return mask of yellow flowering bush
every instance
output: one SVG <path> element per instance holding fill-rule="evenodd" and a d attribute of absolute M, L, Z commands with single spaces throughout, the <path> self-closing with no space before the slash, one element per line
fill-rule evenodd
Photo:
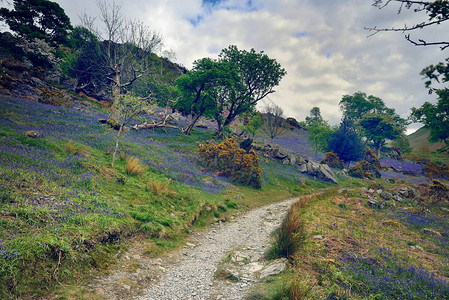
<path fill-rule="evenodd" d="M 233 180 L 255 188 L 261 188 L 261 170 L 259 166 L 259 159 L 255 151 L 251 149 L 248 151 L 242 149 L 234 138 L 229 138 L 219 144 L 214 144 L 208 143 L 199 145 L 199 153 L 200 157 L 207 165 L 209 167 L 219 171 L 225 176 L 229 177 Z"/>

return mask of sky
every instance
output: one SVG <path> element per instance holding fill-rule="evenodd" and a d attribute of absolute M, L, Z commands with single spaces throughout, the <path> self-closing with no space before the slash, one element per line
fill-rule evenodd
<path fill-rule="evenodd" d="M 206 57 L 216 58 L 219 52 L 230 45 L 237 45 L 239 49 L 263 51 L 271 58 L 276 59 L 288 72 L 274 92 L 257 108 L 262 109 L 269 101 L 283 107 L 285 115 L 293 117 L 300 121 L 304 120 L 313 106 L 318 106 L 324 118 L 337 125 L 342 117 L 338 105 L 343 95 L 351 95 L 358 91 L 379 97 L 390 107 L 395 108 L 397 113 L 403 117 L 408 117 L 411 107 L 420 107 L 425 101 L 436 102 L 436 97 L 427 93 L 420 71 L 426 66 L 440 62 L 449 56 L 449 50 L 442 51 L 437 47 L 416 47 L 406 41 L 402 33 L 387 32 L 368 37 L 370 33 L 363 27 L 400 27 L 427 20 L 426 16 L 405 10 L 398 15 L 398 6 L 393 3 L 381 10 L 372 6 L 373 0 L 128 0 L 122 2 L 124 15 L 133 19 L 139 19 L 162 35 L 164 39 L 164 49 L 174 51 L 176 55 L 175 61 L 190 69 L 194 60 Z M 79 15 L 85 12 L 96 17 L 99 13 L 94 0 L 56 0 L 71 19 L 72 24 L 79 24 Z M 428 40 L 445 40 L 449 31 L 448 23 L 412 33 L 412 37 L 418 39 L 424 37 Z M 409 133 L 422 125 L 412 123 L 409 127 Z"/>

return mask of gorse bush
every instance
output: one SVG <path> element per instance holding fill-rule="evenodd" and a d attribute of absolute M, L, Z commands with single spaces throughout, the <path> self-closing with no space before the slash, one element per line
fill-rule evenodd
<path fill-rule="evenodd" d="M 436 163 L 430 162 L 428 162 L 423 168 L 423 172 L 425 176 L 432 179 L 437 178 L 449 178 L 449 165 L 441 165 Z"/>
<path fill-rule="evenodd" d="M 364 160 L 359 161 L 355 166 L 349 168 L 348 172 L 350 176 L 358 178 L 367 178 L 371 179 L 376 178 L 380 178 L 381 176 L 380 169 L 381 171 L 382 166 L 381 166 L 379 158 L 375 155 L 373 151 L 368 148 L 365 152 Z"/>
<path fill-rule="evenodd" d="M 219 144 L 203 144 L 199 145 L 199 154 L 202 160 L 210 167 L 219 171 L 224 175 L 232 179 L 237 182 L 256 188 L 261 188 L 261 169 L 259 166 L 259 159 L 255 151 L 251 149 L 248 151 L 242 149 L 234 138 L 229 138 Z"/>
<path fill-rule="evenodd" d="M 337 154 L 333 152 L 327 152 L 325 158 L 319 163 L 323 164 L 327 164 L 327 165 L 332 168 L 343 169 L 344 167 L 344 162 L 341 160 L 339 158 Z"/>
<path fill-rule="evenodd" d="M 142 164 L 138 158 L 134 157 L 129 157 L 126 161 L 126 173 L 132 175 L 141 175 L 147 168 L 146 166 Z"/>

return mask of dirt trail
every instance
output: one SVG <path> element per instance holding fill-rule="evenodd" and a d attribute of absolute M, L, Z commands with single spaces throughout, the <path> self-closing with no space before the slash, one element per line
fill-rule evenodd
<path fill-rule="evenodd" d="M 109 299 L 152 299 L 156 300 L 173 299 L 242 299 L 252 286 L 259 281 L 259 277 L 263 277 L 277 267 L 264 260 L 263 256 L 270 242 L 270 235 L 281 223 L 289 207 L 298 198 L 294 198 L 281 202 L 255 209 L 229 222 L 217 224 L 209 231 L 193 235 L 188 243 L 179 251 L 171 253 L 163 259 L 148 259 L 132 251 L 124 256 L 128 262 L 122 271 L 116 272 L 106 278 L 100 279 L 90 286 L 95 289 L 97 294 L 103 295 Z M 229 271 L 239 279 L 232 281 L 215 278 L 216 268 L 221 268 L 227 257 L 234 268 Z M 130 265 L 135 265 L 130 270 Z"/>

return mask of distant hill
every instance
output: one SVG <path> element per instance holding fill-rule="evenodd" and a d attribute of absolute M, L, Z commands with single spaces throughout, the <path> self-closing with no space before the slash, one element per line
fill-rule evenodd
<path fill-rule="evenodd" d="M 410 143 L 411 146 L 414 151 L 421 151 L 423 147 L 428 147 L 430 151 L 434 151 L 444 146 L 445 144 L 441 142 L 437 143 L 433 143 L 428 140 L 430 134 L 430 130 L 428 128 L 422 127 L 415 132 L 409 135 L 408 136 Z"/>

